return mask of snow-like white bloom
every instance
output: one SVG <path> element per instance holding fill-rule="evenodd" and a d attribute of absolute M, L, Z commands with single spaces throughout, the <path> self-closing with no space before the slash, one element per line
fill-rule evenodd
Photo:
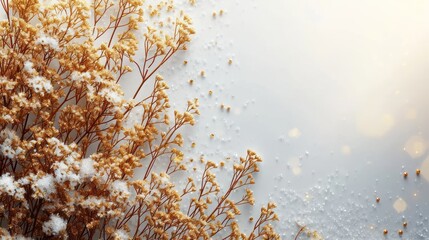
<path fill-rule="evenodd" d="M 46 197 L 50 195 L 51 194 L 56 192 L 54 177 L 50 174 L 46 174 L 40 178 L 36 177 L 34 178 L 31 188 L 32 186 L 33 191 L 37 192 L 38 190 L 42 195 L 42 197 Z"/>
<path fill-rule="evenodd" d="M 64 181 L 69 181 L 70 185 L 73 187 L 77 185 L 80 181 L 80 176 L 73 172 L 67 164 L 63 162 L 56 162 L 53 164 L 54 170 L 55 168 L 54 173 L 56 182 L 61 183 L 66 182 Z"/>
<path fill-rule="evenodd" d="M 25 61 L 24 64 L 24 71 L 28 72 L 26 73 L 30 73 L 30 74 L 35 72 L 35 69 L 33 68 L 34 64 L 30 61 Z"/>
<path fill-rule="evenodd" d="M 76 152 L 72 151 L 74 152 L 69 153 L 67 157 L 65 159 L 66 164 L 74 167 L 78 166 L 78 163 L 75 161 L 80 158 L 80 155 Z"/>
<path fill-rule="evenodd" d="M 116 197 L 120 200 L 124 200 L 128 199 L 130 195 L 130 191 L 129 190 L 126 182 L 121 180 L 116 180 L 111 184 L 110 189 L 110 191 L 112 195 L 112 196 Z"/>
<path fill-rule="evenodd" d="M 71 152 L 70 148 L 65 144 L 57 138 L 53 137 L 50 138 L 46 140 L 49 144 L 53 145 L 54 149 L 54 154 L 59 157 L 63 156 L 62 150 L 63 152 L 64 150 L 67 154 Z"/>
<path fill-rule="evenodd" d="M 23 177 L 17 180 L 17 182 L 22 186 L 30 184 L 30 181 L 28 177 Z"/>
<path fill-rule="evenodd" d="M 15 150 L 8 144 L 2 143 L 4 144 L 0 144 L 0 153 L 7 158 L 11 159 L 15 158 L 16 154 Z"/>
<path fill-rule="evenodd" d="M 36 77 L 33 77 L 28 80 L 29 84 L 33 89 L 36 93 L 43 93 L 44 91 L 49 93 L 50 92 L 53 90 L 53 87 L 50 81 L 47 79 L 43 77 L 39 76 L 34 76 Z"/>
<path fill-rule="evenodd" d="M 25 189 L 21 187 L 19 183 L 13 180 L 15 179 L 9 174 L 11 173 L 4 173 L 0 178 L 0 192 L 6 193 L 11 196 L 15 196 L 18 199 L 24 199 Z"/>
<path fill-rule="evenodd" d="M 71 74 L 71 80 L 74 82 L 80 83 L 81 82 L 84 80 L 90 79 L 91 78 L 91 74 L 88 72 L 83 72 L 73 71 Z"/>
<path fill-rule="evenodd" d="M 53 49 L 54 50 L 58 51 L 59 49 L 59 44 L 57 39 L 44 35 L 46 34 L 41 34 L 41 36 L 34 42 L 37 44 L 44 45 L 42 46 L 47 46 Z"/>
<path fill-rule="evenodd" d="M 50 220 L 46 222 L 43 223 L 42 229 L 45 234 L 50 235 L 58 235 L 63 231 L 66 229 L 67 225 L 66 221 L 57 214 L 55 214 L 50 215 Z"/>
<path fill-rule="evenodd" d="M 92 102 L 96 96 L 96 94 L 95 87 L 89 84 L 86 85 L 87 90 L 86 95 L 87 101 Z"/>
<path fill-rule="evenodd" d="M 107 101 L 115 105 L 119 105 L 122 101 L 123 99 L 121 95 L 115 91 L 111 90 L 113 89 L 104 88 L 99 92 L 100 96 L 104 97 Z"/>
<path fill-rule="evenodd" d="M 127 240 L 131 239 L 127 232 L 126 232 L 123 230 L 121 230 L 119 229 L 115 231 L 114 235 L 114 239 L 117 240 Z"/>
<path fill-rule="evenodd" d="M 85 158 L 83 159 L 82 159 L 79 172 L 79 176 L 83 178 L 89 178 L 93 177 L 96 173 L 96 171 L 94 167 L 94 160 L 93 162 L 92 158 Z"/>

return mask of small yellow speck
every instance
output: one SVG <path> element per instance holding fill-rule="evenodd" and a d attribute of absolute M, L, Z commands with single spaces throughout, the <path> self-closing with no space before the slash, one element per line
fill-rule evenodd
<path fill-rule="evenodd" d="M 221 109 L 224 109 L 225 107 L 224 103 L 223 105 L 222 103 L 220 106 Z"/>
<path fill-rule="evenodd" d="M 255 219 L 252 217 L 250 217 L 249 220 L 251 222 Z"/>
<path fill-rule="evenodd" d="M 224 12 L 224 10 L 222 8 L 219 12 L 219 16 L 220 14 L 222 16 Z"/>
<path fill-rule="evenodd" d="M 212 139 L 216 136 L 212 133 L 210 135 L 211 140 Z"/>
<path fill-rule="evenodd" d="M 195 80 L 191 79 L 188 81 L 191 86 L 194 82 L 194 81 Z"/>
<path fill-rule="evenodd" d="M 421 170 L 420 169 L 416 169 L 416 175 L 419 176 L 421 172 Z"/>
<path fill-rule="evenodd" d="M 213 91 L 211 90 L 209 90 L 208 94 L 211 96 L 213 93 Z"/>
<path fill-rule="evenodd" d="M 407 178 L 408 174 L 409 173 L 405 171 L 404 173 L 403 171 L 403 177 L 406 178 Z"/>
<path fill-rule="evenodd" d="M 188 63 L 187 59 L 186 61 L 185 59 L 183 62 L 184 65 L 187 65 Z"/>
<path fill-rule="evenodd" d="M 205 77 L 205 71 L 203 69 L 200 73 L 201 76 L 204 77 Z"/>
<path fill-rule="evenodd" d="M 230 113 L 231 108 L 229 105 L 226 109 L 228 113 L 229 111 Z"/>
<path fill-rule="evenodd" d="M 224 167 L 225 166 L 225 162 L 221 161 L 220 164 L 221 167 Z"/>
<path fill-rule="evenodd" d="M 217 13 L 215 12 L 213 12 L 212 15 L 214 18 L 216 17 Z"/>
<path fill-rule="evenodd" d="M 232 59 L 229 59 L 228 62 L 229 66 L 230 65 L 233 63 Z"/>
<path fill-rule="evenodd" d="M 191 147 L 194 148 L 195 148 L 196 144 L 195 142 L 192 142 Z"/>

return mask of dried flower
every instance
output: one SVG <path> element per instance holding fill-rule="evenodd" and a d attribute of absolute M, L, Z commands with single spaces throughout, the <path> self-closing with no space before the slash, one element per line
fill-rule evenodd
<path fill-rule="evenodd" d="M 67 239 L 206 239 L 223 237 L 244 238 L 237 221 L 241 206 L 254 204 L 253 192 L 248 187 L 254 183 L 253 175 L 260 170 L 257 165 L 262 159 L 249 150 L 246 157 L 239 159 L 234 167 L 230 185 L 223 192 L 212 170 L 219 167 L 214 162 L 201 159 L 203 171 L 201 175 L 190 173 L 187 168 L 198 170 L 196 166 L 189 166 L 181 149 L 185 142 L 180 130 L 187 125 L 194 125 L 199 106 L 198 99 L 188 101 L 187 107 L 171 115 L 167 81 L 157 72 L 177 52 L 186 50 L 194 31 L 190 17 L 175 8 L 172 1 L 161 1 L 156 4 L 149 4 L 135 0 L 96 0 L 90 4 L 84 0 L 61 0 L 48 3 L 34 0 L 1 0 L 6 16 L 0 22 L 0 93 L 2 97 L 0 108 L 0 195 L 2 202 L 0 209 L 1 220 L 0 237 L 8 239 L 45 238 Z M 274 211 L 275 205 L 270 203 L 262 209 L 249 238 L 280 239 L 269 223 L 278 219 Z M 126 99 L 121 88 L 121 82 L 133 80 L 129 73 L 138 72 L 138 85 L 131 99 Z M 236 199 L 230 196 L 239 189 L 244 189 L 243 197 Z M 177 180 L 185 175 L 189 181 L 182 187 Z M 138 39 L 138 30 L 144 33 L 141 48 Z"/>

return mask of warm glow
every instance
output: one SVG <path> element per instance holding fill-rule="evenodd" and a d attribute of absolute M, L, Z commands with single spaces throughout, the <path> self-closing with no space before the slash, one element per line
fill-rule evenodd
<path fill-rule="evenodd" d="M 422 156 L 426 153 L 427 147 L 427 143 L 425 139 L 424 139 L 420 136 L 411 136 L 413 137 L 409 138 L 405 145 L 404 150 L 413 158 L 418 158 Z"/>
<path fill-rule="evenodd" d="M 393 207 L 396 211 L 398 213 L 404 212 L 407 208 L 407 204 L 406 201 L 401 198 L 399 198 L 394 202 Z"/>
<path fill-rule="evenodd" d="M 387 113 L 378 112 L 376 111 L 368 110 L 358 115 L 357 120 L 357 126 L 360 133 L 368 137 L 378 138 L 383 136 L 391 130 L 394 125 L 394 120 L 393 116 Z"/>

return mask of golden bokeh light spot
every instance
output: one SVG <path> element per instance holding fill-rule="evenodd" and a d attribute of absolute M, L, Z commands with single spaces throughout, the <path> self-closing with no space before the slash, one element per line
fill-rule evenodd
<path fill-rule="evenodd" d="M 351 147 L 347 145 L 343 145 L 341 149 L 341 152 L 345 155 L 350 155 L 351 153 Z"/>
<path fill-rule="evenodd" d="M 294 128 L 292 129 L 288 132 L 288 136 L 292 138 L 297 138 L 301 136 L 301 132 L 298 128 Z"/>
<path fill-rule="evenodd" d="M 292 170 L 293 174 L 296 175 L 300 175 L 302 173 L 302 169 L 299 167 L 293 167 Z"/>
<path fill-rule="evenodd" d="M 293 174 L 296 175 L 300 175 L 302 172 L 301 166 L 299 158 L 295 157 L 289 159 L 288 164 L 291 169 Z"/>
<path fill-rule="evenodd" d="M 393 116 L 387 113 L 381 113 L 374 111 L 369 110 L 358 115 L 357 120 L 357 127 L 360 133 L 368 137 L 379 138 L 383 136 L 391 130 L 395 123 Z"/>
<path fill-rule="evenodd" d="M 399 198 L 394 202 L 393 207 L 397 213 L 401 213 L 405 211 L 407 209 L 407 205 L 406 201 L 401 198 Z"/>
<path fill-rule="evenodd" d="M 404 149 L 409 155 L 411 157 L 415 159 L 416 158 L 418 158 L 422 156 L 426 153 L 427 149 L 427 141 L 420 136 L 413 136 L 409 138 L 405 144 Z"/>

